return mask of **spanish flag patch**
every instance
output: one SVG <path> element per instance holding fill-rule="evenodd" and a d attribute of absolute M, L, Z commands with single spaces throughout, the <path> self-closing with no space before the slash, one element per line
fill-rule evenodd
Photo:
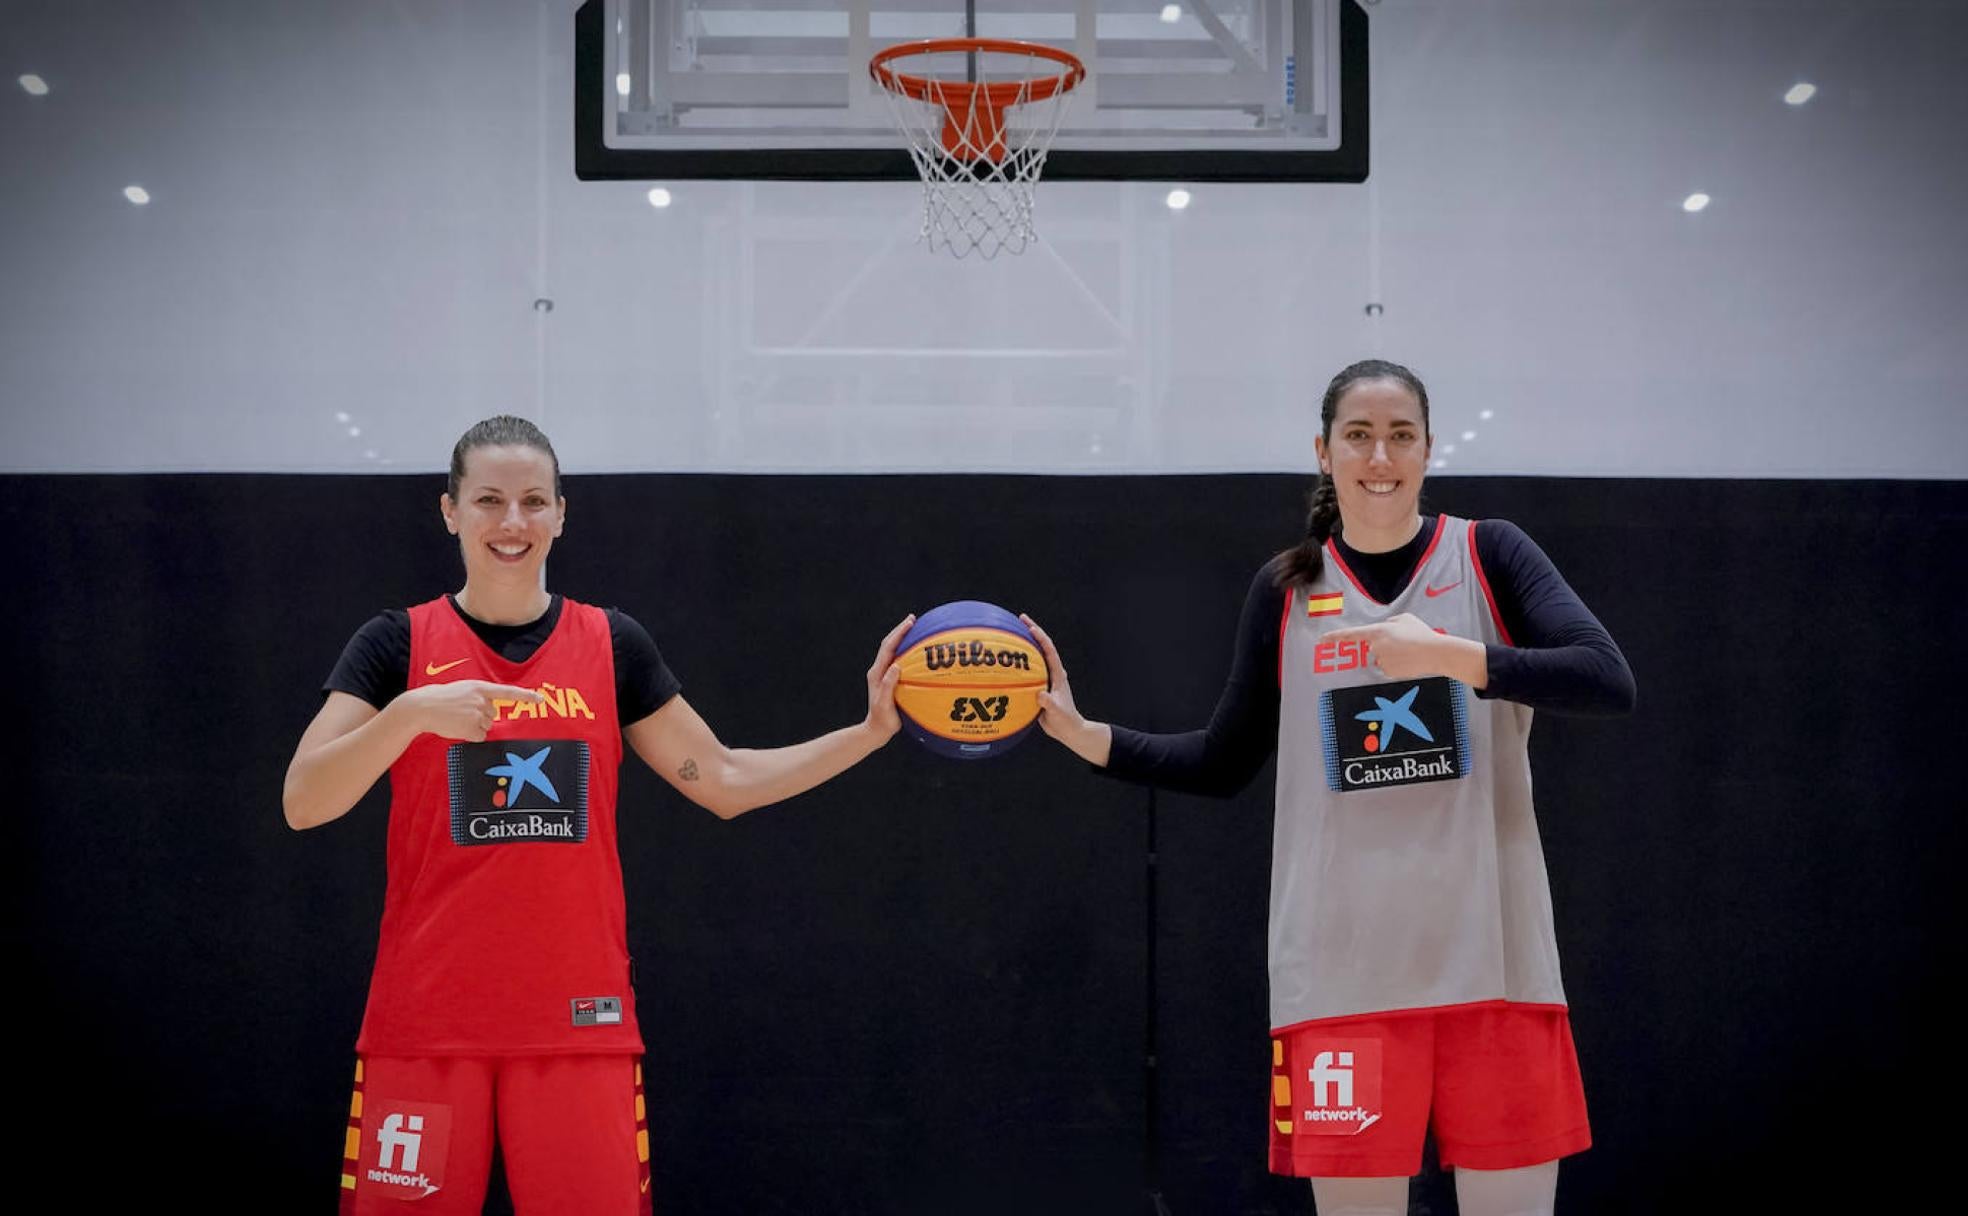
<path fill-rule="evenodd" d="M 1338 592 L 1330 593 L 1308 593 L 1306 613 L 1310 617 L 1318 617 L 1338 615 L 1343 611 L 1343 593 Z"/>

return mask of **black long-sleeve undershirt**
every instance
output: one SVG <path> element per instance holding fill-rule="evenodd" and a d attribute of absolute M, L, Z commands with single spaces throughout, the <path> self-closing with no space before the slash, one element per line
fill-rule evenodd
<path fill-rule="evenodd" d="M 1477 696 L 1519 702 L 1543 711 L 1584 716 L 1611 716 L 1631 712 L 1636 694 L 1632 672 L 1612 638 L 1533 541 L 1517 525 L 1493 518 L 1476 527 L 1476 551 L 1512 646 L 1486 646 L 1489 683 Z M 1229 679 L 1206 728 L 1187 732 L 1156 735 L 1115 725 L 1107 774 L 1121 779 L 1185 792 L 1216 796 L 1232 796 L 1248 784 L 1276 748 L 1279 716 L 1279 626 L 1286 593 L 1275 584 L 1275 560 L 1258 571 L 1251 584 L 1239 624 Z M 1387 553 L 1360 553 L 1336 539 L 1347 565 L 1374 599 L 1390 603 L 1406 588 L 1434 532 L 1437 518 L 1431 514 L 1410 543 Z"/>
<path fill-rule="evenodd" d="M 411 631 L 407 609 L 387 609 L 370 620 L 350 639 L 321 691 L 340 691 L 359 698 L 380 710 L 406 690 L 410 665 Z M 663 706 L 682 689 L 647 630 L 630 615 L 615 608 L 606 608 L 616 680 L 618 719 L 629 726 Z M 524 663 L 546 642 L 557 626 L 564 602 L 560 595 L 552 595 L 547 612 L 534 621 L 517 625 L 496 625 L 474 619 L 459 606 L 454 595 L 445 598 L 459 617 L 487 647 L 513 663 Z"/>

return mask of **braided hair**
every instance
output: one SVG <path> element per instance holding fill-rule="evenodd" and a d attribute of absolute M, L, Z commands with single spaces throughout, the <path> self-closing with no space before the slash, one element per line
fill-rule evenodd
<path fill-rule="evenodd" d="M 1282 589 L 1314 582 L 1323 567 L 1325 541 L 1342 530 L 1336 487 L 1330 475 L 1322 471 L 1311 496 L 1304 538 L 1277 555 L 1276 583 Z M 1429 403 L 1425 386 L 1409 368 L 1387 361 L 1372 359 L 1352 363 L 1334 376 L 1325 390 L 1321 407 L 1321 435 L 1329 445 L 1338 403 L 1346 392 L 1362 381 L 1388 379 L 1399 382 L 1412 393 L 1420 405 L 1424 433 L 1429 426 Z"/>

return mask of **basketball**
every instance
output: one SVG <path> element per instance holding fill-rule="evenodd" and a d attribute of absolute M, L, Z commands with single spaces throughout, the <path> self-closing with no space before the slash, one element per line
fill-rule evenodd
<path fill-rule="evenodd" d="M 1026 736 L 1041 710 L 1036 695 L 1049 686 L 1049 673 L 1039 644 L 1016 616 L 995 605 L 975 600 L 946 603 L 923 614 L 899 643 L 897 660 L 900 670 L 895 697 L 907 733 L 935 753 L 958 759 L 981 759 L 1003 754 Z"/>

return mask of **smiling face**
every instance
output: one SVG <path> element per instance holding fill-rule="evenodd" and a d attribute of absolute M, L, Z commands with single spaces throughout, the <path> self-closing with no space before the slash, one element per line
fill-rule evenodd
<path fill-rule="evenodd" d="M 484 445 L 465 451 L 456 499 L 447 492 L 440 503 L 447 530 L 459 537 L 469 585 L 480 582 L 492 587 L 540 587 L 543 582 L 543 566 L 554 539 L 561 535 L 567 504 L 555 492 L 555 471 L 552 456 L 536 447 L 521 445 Z"/>
<path fill-rule="evenodd" d="M 1417 526 L 1419 497 L 1432 446 L 1422 405 L 1412 391 L 1397 379 L 1383 377 L 1356 381 L 1338 398 L 1329 432 L 1314 441 L 1322 470 L 1333 479 L 1346 543 L 1363 552 L 1381 552 L 1396 548 L 1412 537 Z"/>

